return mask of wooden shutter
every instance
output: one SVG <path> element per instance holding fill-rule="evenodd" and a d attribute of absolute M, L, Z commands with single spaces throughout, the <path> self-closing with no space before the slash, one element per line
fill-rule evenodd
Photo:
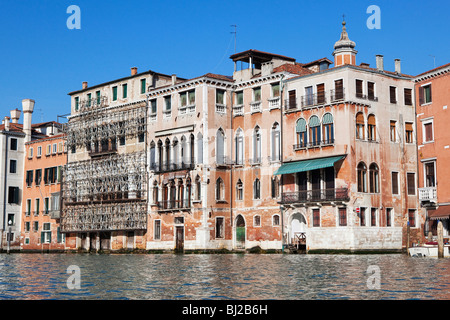
<path fill-rule="evenodd" d="M 423 87 L 419 87 L 419 103 L 420 105 L 424 104 L 424 89 Z"/>
<path fill-rule="evenodd" d="M 432 141 L 433 139 L 432 127 L 432 123 L 428 123 L 424 125 L 425 131 L 425 135 L 426 141 Z"/>
<path fill-rule="evenodd" d="M 291 90 L 291 92 L 290 90 L 288 94 L 289 96 L 289 109 L 295 109 L 296 107 L 296 92 L 295 90 Z"/>
<path fill-rule="evenodd" d="M 396 87 L 390 86 L 390 101 L 391 103 L 395 103 L 397 102 L 396 99 Z"/>
<path fill-rule="evenodd" d="M 407 173 L 407 187 L 408 195 L 415 195 L 415 174 L 413 173 Z"/>
<path fill-rule="evenodd" d="M 356 96 L 360 98 L 362 98 L 363 94 L 363 81 L 361 80 L 356 79 Z"/>
<path fill-rule="evenodd" d="M 320 104 L 325 103 L 325 85 L 322 83 L 317 85 L 317 103 Z"/>
<path fill-rule="evenodd" d="M 397 194 L 399 193 L 398 186 L 398 173 L 396 172 L 392 172 L 392 192 L 393 194 Z"/>
<path fill-rule="evenodd" d="M 368 99 L 373 100 L 374 100 L 374 84 L 373 82 L 369 82 L 367 83 L 368 93 Z"/>

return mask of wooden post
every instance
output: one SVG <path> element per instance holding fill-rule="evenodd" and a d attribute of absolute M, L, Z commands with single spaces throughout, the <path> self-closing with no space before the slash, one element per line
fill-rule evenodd
<path fill-rule="evenodd" d="M 408 250 L 410 246 L 410 224 L 408 220 L 407 225 L 407 243 L 406 250 L 408 254 Z"/>
<path fill-rule="evenodd" d="M 444 257 L 444 253 L 443 236 L 443 226 L 442 221 L 439 221 L 438 224 L 437 228 L 438 246 L 438 258 L 442 258 Z"/>

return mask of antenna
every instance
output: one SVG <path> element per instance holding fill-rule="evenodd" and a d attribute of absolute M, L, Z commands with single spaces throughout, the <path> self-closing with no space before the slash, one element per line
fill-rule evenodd
<path fill-rule="evenodd" d="M 231 25 L 231 27 L 234 27 L 234 31 L 233 32 L 229 32 L 233 34 L 234 34 L 234 51 L 236 54 L 236 45 L 237 29 L 237 25 Z"/>
<path fill-rule="evenodd" d="M 434 69 L 436 67 L 435 60 L 435 56 L 433 55 L 428 55 L 432 57 L 433 57 L 433 62 L 434 60 L 433 64 L 434 62 Z"/>

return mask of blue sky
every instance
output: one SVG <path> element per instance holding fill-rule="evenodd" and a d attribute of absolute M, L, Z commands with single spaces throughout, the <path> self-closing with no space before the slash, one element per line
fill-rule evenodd
<path fill-rule="evenodd" d="M 331 1 L 276 1 L 260 0 L 156 1 L 132 0 L 128 1 L 46 0 L 0 0 L 0 58 L 2 62 L 0 77 L 0 118 L 9 115 L 9 109 L 20 108 L 22 99 L 29 98 L 36 100 L 33 122 L 57 120 L 57 115 L 67 114 L 71 108 L 68 92 L 80 89 L 83 81 L 93 85 L 130 75 L 130 67 L 137 66 L 139 72 L 150 69 L 159 72 L 187 78 L 199 76 L 209 72 L 231 75 L 234 67 L 229 57 L 234 51 L 233 24 L 237 25 L 237 52 L 254 49 L 295 57 L 298 62 L 307 62 L 324 57 L 332 58 L 333 45 L 340 38 L 342 14 L 345 14 L 350 39 L 356 42 L 357 63 L 366 62 L 375 67 L 375 54 L 384 54 L 386 70 L 394 70 L 394 58 L 402 59 L 402 72 L 415 76 L 434 67 L 433 55 L 437 66 L 450 62 L 449 20 L 450 2 L 446 0 L 432 1 L 375 0 Z M 81 30 L 69 30 L 65 24 L 70 15 L 66 12 L 69 5 L 78 5 L 81 11 Z M 381 10 L 381 29 L 367 29 L 366 22 L 370 15 L 366 11 L 369 5 L 377 5 Z"/>

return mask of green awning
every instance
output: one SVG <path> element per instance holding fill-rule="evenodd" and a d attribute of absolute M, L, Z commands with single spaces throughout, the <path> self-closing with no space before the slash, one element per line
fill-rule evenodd
<path fill-rule="evenodd" d="M 317 159 L 305 160 L 288 163 L 283 164 L 274 174 L 277 175 L 288 174 L 307 171 L 324 168 L 334 166 L 334 163 L 344 158 L 344 156 L 333 156 L 335 157 L 330 157 Z"/>

